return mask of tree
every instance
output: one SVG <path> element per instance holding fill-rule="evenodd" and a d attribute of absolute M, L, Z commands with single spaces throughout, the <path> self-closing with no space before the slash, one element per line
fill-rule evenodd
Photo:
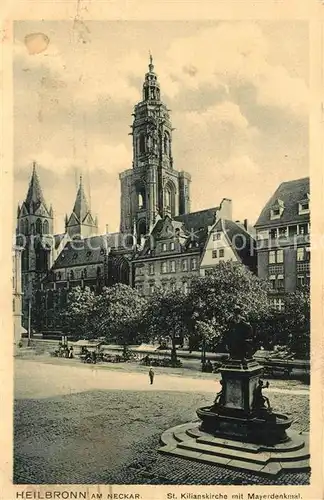
<path fill-rule="evenodd" d="M 88 339 L 95 338 L 97 335 L 96 322 L 94 321 L 95 317 L 95 311 L 96 297 L 93 291 L 88 288 L 75 287 L 68 293 L 66 309 L 62 313 L 62 319 L 63 329 L 66 333 L 70 333 L 80 337 Z"/>
<path fill-rule="evenodd" d="M 96 319 L 98 331 L 110 341 L 126 346 L 139 341 L 143 335 L 144 326 L 143 325 L 143 319 L 145 316 L 146 302 L 145 298 L 140 295 L 137 290 L 127 285 L 121 284 L 117 284 L 108 288 L 104 288 L 102 294 L 98 295 L 96 301 Z"/>
<path fill-rule="evenodd" d="M 188 334 L 189 328 L 189 324 L 188 319 L 190 319 L 188 297 L 180 290 L 171 291 L 160 288 L 156 290 L 149 298 L 146 319 L 149 335 L 151 339 L 166 339 L 170 340 L 172 345 L 171 352 L 171 361 L 176 363 L 177 359 L 176 347 L 177 339 L 183 340 L 184 336 Z"/>
<path fill-rule="evenodd" d="M 206 276 L 193 279 L 189 298 L 192 308 L 192 318 L 195 329 L 202 330 L 201 325 L 203 325 L 204 335 L 209 347 L 215 350 L 223 346 L 224 338 L 229 328 L 234 312 L 243 316 L 255 327 L 260 320 L 269 312 L 268 284 L 256 276 L 243 264 L 231 261 L 221 262 Z"/>

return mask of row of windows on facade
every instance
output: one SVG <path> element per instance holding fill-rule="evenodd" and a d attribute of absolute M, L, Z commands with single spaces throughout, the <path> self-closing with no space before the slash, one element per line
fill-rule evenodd
<path fill-rule="evenodd" d="M 218 249 L 220 250 L 214 249 L 216 250 L 212 250 L 212 258 L 223 258 L 224 256 L 224 249 Z"/>
<path fill-rule="evenodd" d="M 160 263 L 160 269 L 162 274 L 170 273 L 174 273 L 177 271 L 176 260 L 166 261 Z M 189 270 L 188 263 L 188 259 L 183 259 L 181 262 L 181 271 L 185 272 Z M 190 261 L 190 270 L 194 271 L 197 270 L 197 259 L 193 257 Z M 155 275 L 155 266 L 152 262 L 148 266 L 148 271 L 150 275 Z M 138 266 L 136 270 L 136 275 L 144 275 L 145 267 L 140 267 Z"/>
<path fill-rule="evenodd" d="M 283 274 L 279 274 L 277 275 L 273 274 L 269 276 L 270 285 L 273 290 L 284 290 L 285 288 L 285 279 Z M 296 279 L 296 283 L 297 287 L 309 286 L 310 284 L 310 275 L 308 274 L 298 274 Z"/>
<path fill-rule="evenodd" d="M 297 236 L 302 235 L 308 235 L 310 231 L 310 223 L 304 223 L 302 224 L 289 225 L 280 227 L 272 228 L 268 230 L 259 231 L 257 237 L 259 239 L 268 239 L 275 240 L 279 238 L 285 238 Z"/>
<path fill-rule="evenodd" d="M 36 220 L 36 223 L 31 223 L 29 226 L 29 221 L 26 219 L 22 219 L 20 225 L 20 229 L 22 234 L 28 235 L 29 233 L 32 234 L 49 234 L 49 224 L 47 220 L 43 222 L 39 219 Z"/>
<path fill-rule="evenodd" d="M 279 200 L 278 199 L 277 205 L 270 209 L 270 219 L 273 220 L 280 219 L 280 218 L 283 214 L 285 209 L 284 204 Z M 308 199 L 302 201 L 298 203 L 298 215 L 302 215 L 309 214 L 310 210 L 309 201 Z"/>
<path fill-rule="evenodd" d="M 283 249 L 281 249 L 277 250 L 269 251 L 269 256 L 268 258 L 269 264 L 283 263 L 284 261 L 284 253 Z M 298 262 L 303 261 L 309 261 L 310 259 L 310 248 L 306 247 L 298 247 L 296 253 L 296 258 Z"/>
<path fill-rule="evenodd" d="M 186 281 L 181 282 L 183 283 L 171 282 L 163 282 L 158 286 L 160 286 L 165 290 L 169 290 L 174 291 L 179 290 L 181 289 L 185 294 L 189 293 L 190 289 L 190 283 Z M 154 283 L 149 283 L 148 288 L 148 290 L 149 294 L 153 294 L 155 291 L 157 287 Z M 143 293 L 144 291 L 144 284 L 136 284 L 135 287 L 138 292 Z"/>
<path fill-rule="evenodd" d="M 284 290 L 285 288 L 285 279 L 283 274 L 279 274 L 277 275 L 273 274 L 269 276 L 270 283 L 272 289 L 280 290 Z M 305 286 L 309 286 L 310 284 L 310 275 L 308 274 L 299 274 L 301 275 L 297 275 L 297 285 L 298 287 Z"/>
<path fill-rule="evenodd" d="M 86 267 L 82 270 L 78 270 L 74 271 L 73 270 L 67 271 L 66 275 L 66 279 L 69 280 L 82 279 L 86 279 L 88 276 Z M 63 281 L 65 279 L 64 278 L 61 272 L 59 271 L 54 274 L 54 279 L 57 281 L 61 281 L 63 277 Z M 101 276 L 101 268 L 97 267 L 96 273 L 97 277 Z"/>

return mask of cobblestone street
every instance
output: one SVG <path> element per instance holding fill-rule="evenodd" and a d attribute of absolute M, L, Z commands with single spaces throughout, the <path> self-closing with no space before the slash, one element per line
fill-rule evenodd
<path fill-rule="evenodd" d="M 296 474 L 272 480 L 251 476 L 217 467 L 212 467 L 179 459 L 173 459 L 158 455 L 157 450 L 161 433 L 168 428 L 192 420 L 196 420 L 195 408 L 213 402 L 213 392 L 218 391 L 218 383 L 211 379 L 207 380 L 158 374 L 153 386 L 149 386 L 147 373 L 124 373 L 112 370 L 96 370 L 84 365 L 58 365 L 31 360 L 16 360 L 15 379 L 15 428 L 14 483 L 55 484 L 59 483 L 100 484 L 168 484 L 308 484 L 308 473 Z M 307 388 L 299 385 L 289 393 L 281 384 L 269 394 L 273 407 L 294 417 L 293 429 L 308 431 L 309 414 Z"/>

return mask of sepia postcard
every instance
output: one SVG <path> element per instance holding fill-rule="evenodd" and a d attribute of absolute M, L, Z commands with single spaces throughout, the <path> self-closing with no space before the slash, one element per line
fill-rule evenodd
<path fill-rule="evenodd" d="M 2 99 L 1 142 L 1 282 L 2 395 L 0 499 L 7 500 L 83 499 L 88 500 L 313 500 L 323 498 L 323 354 L 322 350 L 323 310 L 323 1 L 274 1 L 84 1 L 48 2 L 44 1 L 8 3 L 2 7 L 1 66 Z"/>

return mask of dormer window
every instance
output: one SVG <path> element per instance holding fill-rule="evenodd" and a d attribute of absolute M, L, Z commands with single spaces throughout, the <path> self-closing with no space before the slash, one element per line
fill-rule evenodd
<path fill-rule="evenodd" d="M 300 215 L 309 214 L 310 210 L 309 196 L 308 194 L 306 199 L 299 202 L 298 207 L 298 214 Z"/>
<path fill-rule="evenodd" d="M 272 207 L 270 211 L 270 219 L 273 220 L 280 219 L 284 210 L 284 204 L 282 200 L 278 199 L 274 205 Z"/>

